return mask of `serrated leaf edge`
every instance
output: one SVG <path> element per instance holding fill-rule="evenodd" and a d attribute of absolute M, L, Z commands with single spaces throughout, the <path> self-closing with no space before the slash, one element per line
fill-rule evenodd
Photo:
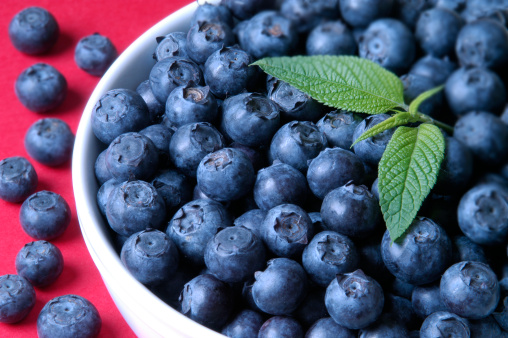
<path fill-rule="evenodd" d="M 409 227 L 416 216 L 424 200 L 429 194 L 437 179 L 442 161 L 444 157 L 444 152 L 445 142 L 444 137 L 438 127 L 432 124 L 424 123 L 417 128 L 403 127 L 398 128 L 392 137 L 379 164 L 379 180 L 380 206 L 382 210 L 384 219 L 392 241 L 395 241 L 401 237 Z M 390 204 L 394 198 L 389 201 L 383 197 L 384 192 L 383 183 L 383 179 L 386 178 L 386 175 L 393 167 L 383 172 L 385 169 L 384 163 L 389 160 L 385 156 L 389 147 L 391 142 L 402 136 L 402 133 L 407 133 L 411 132 L 415 129 L 417 129 L 416 141 L 413 144 L 413 149 L 410 157 L 412 158 L 418 141 L 419 128 L 430 128 L 435 135 L 439 135 L 438 137 L 441 144 L 439 146 L 436 142 L 438 149 L 438 153 L 434 152 L 436 156 L 436 169 L 435 173 L 429 173 L 433 176 L 426 175 L 428 180 L 428 190 L 426 194 L 422 194 L 421 187 L 419 188 L 420 194 L 426 196 L 421 197 L 421 201 L 414 201 L 414 197 L 412 195 L 411 197 L 415 203 L 410 221 L 404 220 L 407 224 L 396 228 L 397 232 L 394 232 L 389 225 L 390 220 L 395 215 L 387 215 L 386 204 Z M 404 187 L 406 186 L 407 179 L 409 170 L 405 170 Z M 402 196 L 401 200 L 401 204 L 398 214 L 402 210 L 402 206 L 404 199 Z M 406 188 L 404 188 L 401 194 L 405 194 Z M 405 217 L 399 217 L 399 221 Z M 410 168 L 411 164 L 407 167 Z"/>

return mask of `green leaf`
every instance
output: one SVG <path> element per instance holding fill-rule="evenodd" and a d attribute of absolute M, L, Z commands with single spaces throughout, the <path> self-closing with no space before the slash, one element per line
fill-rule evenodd
<path fill-rule="evenodd" d="M 416 128 L 400 127 L 396 130 L 385 151 L 379 164 L 379 182 L 380 206 L 392 241 L 396 240 L 403 235 L 414 219 L 422 203 L 429 193 L 436 181 L 439 172 L 439 168 L 444 156 L 445 140 L 439 128 L 431 124 L 425 123 Z"/>
<path fill-rule="evenodd" d="M 444 88 L 444 85 L 442 85 L 426 91 L 417 96 L 410 104 L 409 108 L 409 112 L 412 114 L 417 114 L 420 105 L 427 99 L 436 94 Z"/>
<path fill-rule="evenodd" d="M 309 95 L 316 100 L 326 105 L 354 112 L 373 114 L 385 113 L 396 108 L 408 109 L 403 98 L 403 84 L 397 76 L 372 61 L 352 56 L 297 56 L 293 57 L 285 57 L 265 58 L 253 63 L 260 67 L 267 73 L 288 83 Z"/>
<path fill-rule="evenodd" d="M 353 147 L 355 144 L 368 138 L 374 136 L 392 128 L 404 125 L 411 122 L 417 122 L 419 119 L 419 117 L 413 115 L 408 112 L 401 112 L 394 115 L 382 122 L 373 126 L 373 127 L 367 130 L 358 138 L 354 142 L 351 147 Z"/>

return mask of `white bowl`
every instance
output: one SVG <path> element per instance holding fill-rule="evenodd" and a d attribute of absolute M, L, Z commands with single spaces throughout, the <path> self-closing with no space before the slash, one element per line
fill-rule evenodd
<path fill-rule="evenodd" d="M 85 242 L 93 260 L 98 269 L 107 288 L 119 310 L 136 335 L 144 337 L 225 337 L 186 317 L 166 304 L 133 277 L 123 265 L 110 240 L 108 232 L 108 225 L 103 218 L 96 203 L 96 195 L 99 187 L 94 174 L 94 163 L 103 146 L 94 136 L 91 125 L 91 115 L 93 107 L 100 97 L 109 90 L 117 88 L 136 89 L 137 85 L 148 78 L 150 70 L 154 64 L 152 56 L 156 45 L 156 37 L 175 31 L 187 31 L 197 4 L 193 3 L 172 14 L 154 26 L 140 37 L 122 53 L 102 78 L 93 92 L 86 106 L 77 131 L 72 162 L 72 176 L 74 192 L 80 226 Z"/>

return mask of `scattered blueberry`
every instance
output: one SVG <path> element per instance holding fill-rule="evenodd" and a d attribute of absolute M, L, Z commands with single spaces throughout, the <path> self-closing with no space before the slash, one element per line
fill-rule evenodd
<path fill-rule="evenodd" d="M 183 32 L 173 32 L 163 36 L 159 37 L 156 39 L 158 43 L 154 53 L 154 58 L 156 61 L 160 61 L 165 58 L 179 56 L 177 57 L 181 57 L 188 58 L 186 47 L 187 41 L 187 34 Z"/>
<path fill-rule="evenodd" d="M 256 338 L 260 329 L 264 322 L 261 314 L 252 310 L 246 309 L 238 313 L 230 322 L 226 324 L 222 330 L 222 334 L 228 337 Z"/>
<path fill-rule="evenodd" d="M 74 59 L 79 68 L 92 75 L 101 77 L 117 57 L 118 53 L 115 47 L 112 43 L 110 39 L 97 33 L 83 37 L 76 46 L 74 55 Z"/>
<path fill-rule="evenodd" d="M 366 27 L 373 21 L 379 18 L 389 16 L 395 1 L 391 0 L 384 1 L 370 0 L 339 0 L 340 11 L 345 21 L 353 27 Z"/>
<path fill-rule="evenodd" d="M 67 90 L 68 86 L 65 78 L 57 69 L 50 65 L 45 63 L 36 63 L 23 71 L 16 80 L 15 85 L 15 91 L 16 95 L 22 104 L 29 110 L 39 113 L 44 113 L 54 109 L 61 105 L 67 94 Z"/>
<path fill-rule="evenodd" d="M 37 333 L 40 338 L 53 338 L 55 337 L 68 338 L 79 336 L 85 338 L 93 338 L 98 336 L 102 325 L 102 320 L 95 306 L 86 299 L 80 296 L 71 294 L 54 298 L 44 305 L 37 319 Z"/>
<path fill-rule="evenodd" d="M 456 314 L 444 311 L 438 311 L 428 316 L 423 323 L 420 330 L 420 338 L 432 338 L 446 334 L 450 336 L 461 337 L 469 337 L 470 333 L 469 322 L 465 319 L 460 317 Z"/>
<path fill-rule="evenodd" d="M 25 148 L 28 154 L 34 159 L 40 163 L 50 166 L 56 166 L 61 165 L 69 161 L 71 157 L 74 144 L 74 135 L 67 123 L 62 120 L 55 118 L 45 118 L 39 120 L 32 124 L 25 135 L 24 142 Z"/>
<path fill-rule="evenodd" d="M 317 126 L 319 129 L 325 136 L 330 147 L 339 147 L 350 151 L 353 140 L 353 134 L 356 127 L 360 124 L 363 119 L 359 114 L 357 114 L 345 111 L 332 111 L 324 116 L 317 122 Z"/>
<path fill-rule="evenodd" d="M 304 333 L 303 329 L 298 321 L 291 317 L 287 316 L 274 316 L 264 322 L 260 329 L 258 334 L 258 338 L 304 338 Z"/>
<path fill-rule="evenodd" d="M 23 229 L 28 235 L 35 239 L 42 240 L 50 240 L 62 235 L 70 223 L 71 213 L 69 206 L 65 200 L 58 194 L 48 191 L 40 191 L 26 198 L 20 209 L 20 222 Z"/>
<path fill-rule="evenodd" d="M 27 244 L 20 250 L 16 256 L 15 263 L 17 274 L 27 279 L 34 287 L 44 287 L 50 285 L 59 277 L 63 270 L 64 264 L 62 253 L 56 246 L 46 241 L 35 241 Z"/>
<path fill-rule="evenodd" d="M 17 203 L 24 201 L 29 196 L 35 192 L 38 182 L 38 177 L 34 168 L 30 162 L 23 157 L 16 156 L 6 158 L 0 161 L 0 198 L 8 202 Z"/>
<path fill-rule="evenodd" d="M 47 52 L 57 41 L 59 34 L 59 26 L 54 16 L 44 8 L 32 6 L 28 7 L 17 13 L 11 21 L 8 28 L 9 37 L 15 48 L 24 53 L 29 54 L 41 54 Z"/>
<path fill-rule="evenodd" d="M 34 307 L 36 300 L 35 290 L 28 280 L 21 276 L 17 275 L 8 274 L 6 275 L 0 276 L 0 323 L 15 323 L 24 319 L 32 309 Z"/>

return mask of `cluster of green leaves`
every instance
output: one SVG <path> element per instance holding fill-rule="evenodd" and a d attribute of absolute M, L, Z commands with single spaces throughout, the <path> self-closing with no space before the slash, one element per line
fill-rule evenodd
<path fill-rule="evenodd" d="M 444 155 L 445 145 L 444 136 L 439 128 L 450 130 L 450 127 L 418 112 L 421 103 L 442 89 L 442 86 L 423 93 L 414 100 L 409 106 L 404 102 L 402 82 L 397 76 L 372 61 L 352 56 L 296 56 L 289 57 L 264 58 L 254 63 L 267 73 L 292 85 L 323 104 L 336 108 L 359 113 L 375 114 L 392 113 L 391 117 L 364 132 L 355 142 L 359 142 L 391 128 L 397 128 L 387 146 L 378 167 L 378 181 L 381 211 L 393 242 L 401 237 L 415 218 L 423 202 L 435 184 Z M 406 127 L 410 123 L 420 124 L 416 127 Z"/>

